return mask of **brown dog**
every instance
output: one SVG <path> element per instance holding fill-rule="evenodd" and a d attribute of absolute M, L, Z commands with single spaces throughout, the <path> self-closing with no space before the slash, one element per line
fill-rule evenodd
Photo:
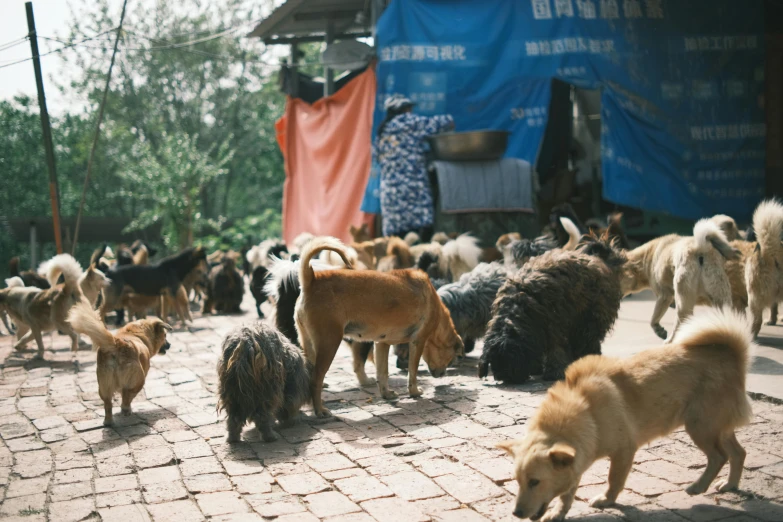
<path fill-rule="evenodd" d="M 565 379 L 549 389 L 546 399 L 530 422 L 526 439 L 499 444 L 515 458 L 515 472 L 519 490 L 514 516 L 545 521 L 563 520 L 571 506 L 583 473 L 597 460 L 606 457 L 610 459 L 608 490 L 591 500 L 590 506 L 600 508 L 612 506 L 624 487 L 638 448 L 683 426 L 692 440 L 707 455 L 707 465 L 700 477 L 685 490 L 690 495 L 705 493 L 728 459 L 730 466 L 728 478 L 719 482 L 715 488 L 721 492 L 738 488 L 746 453 L 735 437 L 736 429 L 751 422 L 752 413 L 745 387 L 751 340 L 750 321 L 730 310 L 713 308 L 703 315 L 690 317 L 681 327 L 672 344 L 642 352 L 624 361 L 592 354 L 575 362 L 566 370 Z"/>
<path fill-rule="evenodd" d="M 90 337 L 97 352 L 97 377 L 99 388 L 99 394 L 104 403 L 105 412 L 104 425 L 108 426 L 113 423 L 112 408 L 112 400 L 115 393 L 119 391 L 122 397 L 121 410 L 123 415 L 131 415 L 131 402 L 143 387 L 150 367 L 150 358 L 159 353 L 164 354 L 170 346 L 166 339 L 167 333 L 172 327 L 158 318 L 144 319 L 129 323 L 114 334 L 108 331 L 99 316 L 84 299 L 72 307 L 68 320 L 75 331 Z"/>
<path fill-rule="evenodd" d="M 334 238 L 317 238 L 309 243 L 302 254 L 299 277 L 301 292 L 295 311 L 296 327 L 303 350 L 314 366 L 312 382 L 312 400 L 316 416 L 327 416 L 331 413 L 323 406 L 321 396 L 324 378 L 344 337 L 357 341 L 375 342 L 375 362 L 379 391 L 384 398 L 390 399 L 396 396 L 388 387 L 388 354 L 390 345 L 412 343 L 409 365 L 408 390 L 413 398 L 422 394 L 417 385 L 417 374 L 419 361 L 422 355 L 434 377 L 442 376 L 455 355 L 463 353 L 462 341 L 457 334 L 448 311 L 440 300 L 427 275 L 418 270 L 400 270 L 384 273 L 366 270 L 360 271 L 349 269 L 314 271 L 309 262 L 323 250 L 333 251 L 341 257 L 346 266 L 350 267 L 342 244 Z"/>

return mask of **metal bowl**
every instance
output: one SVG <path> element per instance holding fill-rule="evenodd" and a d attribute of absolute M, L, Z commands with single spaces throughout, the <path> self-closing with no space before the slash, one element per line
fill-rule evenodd
<path fill-rule="evenodd" d="M 481 130 L 465 132 L 451 132 L 434 135 L 427 138 L 430 145 L 433 158 L 437 160 L 450 161 L 493 161 L 501 158 L 506 151 L 509 133 L 508 131 L 490 130 Z"/>

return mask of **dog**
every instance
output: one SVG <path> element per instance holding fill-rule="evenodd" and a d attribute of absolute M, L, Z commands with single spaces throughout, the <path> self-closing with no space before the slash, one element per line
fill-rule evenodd
<path fill-rule="evenodd" d="M 532 375 L 541 374 L 545 380 L 556 380 L 562 377 L 567 365 L 585 355 L 601 353 L 601 343 L 617 319 L 622 295 L 618 272 L 625 259 L 611 245 L 605 236 L 599 239 L 593 236 L 586 239 L 579 251 L 552 250 L 532 259 L 514 274 L 509 275 L 507 280 L 500 288 L 492 308 L 492 316 L 485 339 L 478 372 L 480 378 L 486 377 L 491 369 L 495 380 L 513 384 L 522 384 Z"/>
<path fill-rule="evenodd" d="M 500 288 L 507 279 L 508 273 L 504 266 L 499 263 L 481 263 L 469 273 L 463 275 L 457 282 L 444 285 L 437 289 L 438 296 L 449 311 L 456 330 L 463 342 L 466 354 L 473 350 L 476 340 L 482 338 L 486 334 L 488 325 L 492 317 L 492 306 Z"/>
<path fill-rule="evenodd" d="M 589 232 L 599 236 L 606 233 L 611 240 L 615 241 L 615 245 L 619 248 L 626 250 L 630 249 L 630 243 L 622 226 L 622 222 L 623 212 L 613 212 L 607 216 L 606 221 L 595 219 L 587 220 L 586 225 Z"/>
<path fill-rule="evenodd" d="M 277 259 L 273 261 L 265 288 L 265 293 L 275 300 L 275 326 L 293 345 L 300 346 L 295 320 L 295 309 L 297 301 L 301 293 L 299 281 L 299 268 L 301 261 L 294 261 Z M 361 386 L 369 386 L 375 384 L 375 381 L 368 377 L 365 370 L 366 362 L 373 349 L 373 343 L 347 340 L 352 352 L 354 371 Z M 335 268 L 317 259 L 313 259 L 310 264 L 314 270 L 330 270 Z"/>
<path fill-rule="evenodd" d="M 109 280 L 102 271 L 97 268 L 95 264 L 91 264 L 87 270 L 83 271 L 80 264 L 69 254 L 60 254 L 47 261 L 43 262 L 39 267 L 39 275 L 45 277 L 51 287 L 57 284 L 64 271 L 69 270 L 73 273 L 79 273 L 78 282 L 84 296 L 89 301 L 90 305 L 94 307 L 103 289 L 109 284 Z"/>
<path fill-rule="evenodd" d="M 572 206 L 568 202 L 554 206 L 551 210 L 549 216 L 549 223 L 555 235 L 559 247 L 563 247 L 572 240 L 573 235 L 572 231 L 568 229 L 562 220 L 562 218 L 568 219 L 576 230 L 579 238 L 589 233 L 590 229 L 580 220 Z M 600 233 L 597 234 L 600 238 Z"/>
<path fill-rule="evenodd" d="M 757 336 L 761 327 L 763 310 L 774 306 L 783 299 L 783 276 L 780 269 L 783 265 L 783 243 L 781 243 L 781 234 L 783 234 L 783 204 L 777 200 L 768 200 L 762 202 L 756 209 L 753 216 L 753 227 L 757 240 L 754 250 L 747 258 L 745 266 L 745 275 L 748 298 L 748 306 L 752 321 L 753 335 Z M 778 310 L 772 309 L 775 317 Z"/>
<path fill-rule="evenodd" d="M 702 219 L 697 222 L 693 230 L 693 237 L 683 237 L 673 234 L 660 237 L 625 253 L 626 262 L 622 271 L 621 283 L 624 296 L 650 288 L 657 298 L 650 324 L 656 334 L 670 342 L 683 320 L 690 316 L 695 305 L 704 302 L 719 306 L 731 303 L 731 285 L 725 267 L 726 260 L 738 260 L 741 254 L 730 245 L 720 227 L 709 219 Z M 677 314 L 676 324 L 669 335 L 659 322 L 673 300 L 676 306 Z"/>
<path fill-rule="evenodd" d="M 409 246 L 404 240 L 397 237 L 388 237 L 386 255 L 379 259 L 377 263 L 377 270 L 381 272 L 388 272 L 400 269 L 410 268 L 414 266 L 414 260 Z M 331 251 L 324 251 L 331 254 Z"/>
<path fill-rule="evenodd" d="M 226 254 L 219 265 L 212 268 L 210 272 L 206 298 L 204 302 L 202 313 L 211 315 L 213 308 L 220 313 L 241 313 L 240 306 L 244 293 L 244 282 L 242 276 L 237 270 L 234 256 Z"/>
<path fill-rule="evenodd" d="M 10 277 L 20 277 L 23 282 L 25 287 L 35 287 L 44 290 L 51 288 L 51 286 L 46 278 L 40 275 L 33 270 L 21 271 L 19 269 L 20 260 L 19 257 L 12 257 L 9 263 L 9 269 Z"/>
<path fill-rule="evenodd" d="M 514 239 L 511 234 L 500 237 L 497 244 L 503 255 L 505 267 L 510 270 L 522 267 L 531 259 L 541 255 L 556 248 L 561 248 L 566 251 L 575 249 L 579 243 L 582 234 L 577 226 L 568 217 L 560 217 L 559 222 L 568 235 L 568 240 L 561 246 L 555 236 L 547 234 L 542 235 L 532 240 L 524 239 Z"/>
<path fill-rule="evenodd" d="M 370 235 L 369 227 L 367 223 L 363 223 L 360 227 L 356 227 L 350 224 L 349 231 L 355 243 L 361 243 L 373 240 L 371 233 Z"/>
<path fill-rule="evenodd" d="M 529 424 L 527 436 L 521 440 L 503 442 L 498 446 L 512 455 L 519 489 L 514 513 L 516 517 L 547 521 L 563 520 L 571 506 L 582 475 L 597 459 L 610 458 L 608 489 L 590 501 L 591 507 L 602 508 L 613 505 L 624 488 L 638 448 L 683 426 L 693 441 L 707 456 L 707 465 L 700 477 L 685 489 L 689 495 L 705 493 L 728 459 L 730 467 L 728 479 L 718 482 L 716 489 L 722 492 L 736 489 L 739 485 L 746 453 L 735 437 L 735 430 L 751 421 L 752 412 L 745 386 L 751 343 L 750 325 L 744 317 L 728 310 L 712 309 L 703 316 L 689 318 L 672 344 L 643 352 L 624 360 L 592 355 L 573 363 L 566 372 L 565 381 L 556 383 Z"/>
<path fill-rule="evenodd" d="M 254 325 L 240 327 L 231 332 L 223 342 L 218 366 L 219 388 L 218 412 L 225 410 L 227 414 L 227 442 L 240 442 L 243 425 L 249 420 L 253 421 L 265 442 L 273 442 L 278 438 L 273 429 L 274 420 L 278 419 L 281 425 L 293 421 L 302 406 L 310 402 L 310 379 L 312 365 L 298 348 L 292 344 L 279 332 L 272 327 L 259 322 Z"/>
<path fill-rule="evenodd" d="M 104 289 L 101 309 L 101 316 L 104 320 L 108 311 L 116 309 L 126 288 L 130 288 L 136 294 L 151 296 L 159 296 L 167 289 L 172 296 L 177 296 L 184 279 L 197 265 L 206 259 L 206 254 L 203 247 L 190 247 L 175 255 L 167 257 L 154 264 L 144 265 L 126 265 L 112 267 L 106 274 L 111 281 L 109 286 Z M 190 311 L 178 310 L 180 317 L 187 317 Z M 177 307 L 182 308 L 183 304 L 177 298 Z M 187 308 L 187 298 L 184 304 Z"/>
<path fill-rule="evenodd" d="M 388 388 L 388 354 L 390 345 L 411 343 L 408 382 L 408 390 L 411 397 L 418 397 L 422 394 L 417 385 L 418 362 L 423 355 L 433 377 L 442 376 L 455 356 L 463 353 L 463 346 L 448 312 L 425 274 L 417 270 L 401 270 L 384 273 L 374 271 L 346 269 L 314 271 L 309 262 L 324 249 L 338 253 L 346 265 L 350 266 L 345 256 L 344 246 L 335 238 L 316 238 L 304 248 L 299 268 L 300 298 L 297 302 L 295 312 L 296 329 L 303 349 L 307 357 L 314 365 L 312 384 L 312 400 L 315 413 L 319 418 L 331 414 L 323 405 L 321 395 L 325 375 L 343 338 L 364 342 L 375 342 L 375 362 L 378 387 L 382 398 L 391 399 L 397 396 Z"/>
<path fill-rule="evenodd" d="M 0 314 L 7 313 L 17 326 L 17 341 L 14 346 L 14 350 L 21 350 L 34 338 L 38 347 L 36 359 L 44 359 L 44 347 L 42 334 L 56 330 L 64 333 L 70 337 L 72 351 L 78 350 L 78 336 L 66 319 L 72 306 L 84 298 L 79 282 L 82 275 L 81 267 L 71 257 L 57 256 L 58 260 L 48 265 L 50 272 L 63 276 L 64 282 L 45 290 L 35 287 L 26 287 L 14 286 L 0 290 Z"/>
<path fill-rule="evenodd" d="M 286 245 L 283 241 L 275 239 L 268 239 L 249 249 L 245 256 L 251 270 L 257 266 L 264 266 L 268 268 L 271 257 L 279 258 L 284 254 L 288 254 L 288 249 Z"/>
<path fill-rule="evenodd" d="M 722 214 L 718 214 L 710 218 L 710 220 L 720 227 L 729 242 L 741 239 L 747 239 L 747 234 L 739 229 L 735 221 L 732 217 Z"/>
<path fill-rule="evenodd" d="M 441 233 L 441 240 L 446 240 L 445 245 L 435 241 L 429 244 L 421 245 L 421 249 L 415 247 L 410 249 L 412 253 L 416 250 L 414 261 L 417 267 L 427 272 L 431 279 L 452 282 L 459 279 L 463 275 L 469 272 L 479 264 L 483 251 L 478 245 L 478 240 L 467 233 L 458 236 L 454 239 L 449 239 L 446 234 Z"/>
<path fill-rule="evenodd" d="M 170 347 L 166 334 L 173 328 L 159 318 L 143 319 L 129 323 L 114 333 L 108 332 L 99 314 L 83 299 L 70 310 L 68 321 L 75 332 L 89 336 L 97 353 L 97 363 L 96 368 L 99 391 L 99 395 L 103 401 L 105 414 L 103 424 L 110 427 L 113 423 L 112 401 L 115 393 L 121 392 L 121 413 L 128 416 L 132 413 L 131 402 L 143 387 L 150 367 L 150 358 L 158 354 L 165 354 Z"/>
<path fill-rule="evenodd" d="M 251 279 L 249 286 L 252 295 L 256 303 L 256 308 L 258 316 L 262 320 L 265 316 L 261 307 L 263 303 L 268 301 L 268 295 L 265 290 L 266 280 L 270 270 L 264 266 L 259 265 L 252 270 Z"/>

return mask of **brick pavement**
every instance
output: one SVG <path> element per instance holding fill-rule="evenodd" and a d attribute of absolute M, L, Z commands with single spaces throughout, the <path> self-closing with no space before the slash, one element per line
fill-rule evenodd
<path fill-rule="evenodd" d="M 525 424 L 543 398 L 545 387 L 539 383 L 507 388 L 475 379 L 475 355 L 441 379 L 421 378 L 424 395 L 419 401 L 404 396 L 405 379 L 391 363 L 391 385 L 402 397 L 394 402 L 379 401 L 375 388 L 359 389 L 352 371 L 349 350 L 342 348 L 327 378 L 329 386 L 324 397 L 336 418 L 320 422 L 306 415 L 297 426 L 280 431 L 282 438 L 273 444 L 262 443 L 255 429 L 245 428 L 243 444 L 227 445 L 224 426 L 215 413 L 216 361 L 222 336 L 235 325 L 255 319 L 248 315 L 197 317 L 191 328 L 173 332 L 169 354 L 154 358 L 145 389 L 133 404 L 134 416 L 115 416 L 116 428 L 102 428 L 103 406 L 97 394 L 94 354 L 84 349 L 73 355 L 64 336 L 45 337 L 46 361 L 31 361 L 33 352 L 11 353 L 11 338 L 0 336 L 0 518 L 24 521 L 133 521 L 194 520 L 237 521 L 274 519 L 280 522 L 338 521 L 457 521 L 510 520 L 515 490 L 510 459 L 493 447 L 499 441 L 524 434 Z M 783 521 L 783 406 L 754 401 L 755 421 L 738 435 L 748 452 L 742 492 L 688 497 L 682 486 L 695 479 L 706 460 L 682 431 L 640 450 L 620 506 L 603 511 L 590 509 L 585 502 L 605 486 L 607 461 L 598 462 L 585 476 L 569 519 L 593 521 Z"/>

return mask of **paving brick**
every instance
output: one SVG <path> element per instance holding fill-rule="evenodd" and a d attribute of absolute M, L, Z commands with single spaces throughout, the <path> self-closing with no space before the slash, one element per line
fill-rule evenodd
<path fill-rule="evenodd" d="M 277 492 L 257 495 L 250 495 L 245 498 L 257 513 L 266 518 L 273 518 L 285 515 L 299 513 L 307 510 L 298 497 L 284 493 Z"/>
<path fill-rule="evenodd" d="M 52 522 L 76 522 L 87 518 L 95 509 L 94 499 L 90 497 L 60 502 L 52 502 L 49 506 L 49 520 Z"/>
<path fill-rule="evenodd" d="M 451 522 L 489 522 L 489 519 L 468 508 L 458 509 L 459 510 L 446 511 L 433 517 L 434 521 Z"/>
<path fill-rule="evenodd" d="M 183 499 L 188 497 L 188 493 L 181 481 L 174 482 L 166 481 L 161 481 L 150 484 L 143 485 L 141 489 L 144 500 L 148 503 L 160 503 Z"/>
<path fill-rule="evenodd" d="M 315 515 L 320 518 L 330 517 L 344 515 L 349 513 L 361 511 L 361 509 L 344 495 L 338 492 L 330 491 L 306 496 L 304 499 L 310 511 Z"/>
<path fill-rule="evenodd" d="M 183 480 L 188 491 L 194 494 L 199 493 L 209 493 L 223 491 L 229 491 L 233 489 L 233 485 L 225 475 L 221 474 L 206 474 L 186 478 Z"/>
<path fill-rule="evenodd" d="M 417 500 L 441 496 L 445 493 L 441 488 L 425 475 L 416 471 L 410 471 L 381 477 L 381 479 L 396 495 L 405 500 Z"/>
<path fill-rule="evenodd" d="M 429 515 L 435 515 L 447 511 L 459 509 L 461 505 L 456 499 L 447 495 L 415 501 L 412 503 L 423 513 Z"/>
<path fill-rule="evenodd" d="M 126 475 L 120 475 L 112 477 L 97 478 L 95 481 L 95 492 L 98 494 L 125 490 L 136 489 L 138 486 L 137 476 L 133 474 L 128 474 Z"/>
<path fill-rule="evenodd" d="M 210 473 L 221 473 L 224 471 L 222 466 L 214 456 L 205 457 L 183 460 L 178 464 L 184 477 Z"/>
<path fill-rule="evenodd" d="M 635 465 L 633 469 L 675 484 L 689 484 L 698 478 L 700 472 L 695 470 L 676 465 L 662 459 L 648 461 Z"/>
<path fill-rule="evenodd" d="M 283 475 L 276 477 L 278 484 L 288 493 L 298 495 L 307 495 L 325 491 L 331 489 L 328 483 L 321 478 L 316 472 L 305 473 L 289 475 Z"/>
<path fill-rule="evenodd" d="M 55 484 L 51 489 L 50 502 L 58 502 L 67 501 L 93 494 L 92 484 L 89 482 L 76 482 L 78 483 L 60 484 Z"/>
<path fill-rule="evenodd" d="M 12 479 L 6 491 L 5 498 L 11 498 L 34 495 L 37 494 L 46 493 L 50 480 L 50 476 L 45 476 L 32 479 Z"/>
<path fill-rule="evenodd" d="M 351 460 L 356 461 L 356 460 L 376 456 L 383 455 L 387 452 L 381 445 L 376 442 L 369 439 L 358 439 L 352 441 L 341 443 L 336 445 L 337 449 Z"/>
<path fill-rule="evenodd" d="M 155 522 L 166 522 L 175 520 L 188 521 L 195 521 L 204 520 L 204 517 L 197 505 L 193 500 L 181 500 L 179 501 L 162 503 L 148 506 L 149 513 Z"/>
<path fill-rule="evenodd" d="M 230 460 L 223 460 L 222 463 L 227 473 L 231 476 L 239 476 L 255 474 L 264 471 L 264 467 L 262 463 L 258 461 L 252 461 L 242 460 L 238 461 Z"/>
<path fill-rule="evenodd" d="M 55 471 L 54 478 L 54 484 L 60 484 L 89 481 L 93 479 L 93 470 L 90 468 L 76 468 L 74 469 L 59 471 Z"/>
<path fill-rule="evenodd" d="M 324 519 L 324 522 L 375 522 L 375 519 L 366 513 L 362 512 L 357 513 L 353 513 L 342 515 L 335 517 L 331 517 Z"/>
<path fill-rule="evenodd" d="M 654 477 L 650 477 L 640 473 L 631 472 L 626 482 L 626 488 L 638 494 L 649 497 L 683 489 L 680 485 L 674 484 Z"/>
<path fill-rule="evenodd" d="M 0 506 L 0 515 L 7 516 L 16 516 L 26 514 L 36 514 L 45 513 L 46 494 L 42 494 L 29 495 L 6 499 Z"/>
<path fill-rule="evenodd" d="M 230 479 L 235 488 L 236 491 L 242 494 L 251 494 L 268 493 L 272 491 L 272 484 L 274 480 L 268 473 L 263 473 L 259 474 L 240 476 L 235 476 Z"/>
<path fill-rule="evenodd" d="M 407 522 L 427 522 L 432 519 L 427 515 L 423 514 L 414 504 L 395 497 L 365 501 L 359 505 L 379 522 L 395 522 L 403 520 Z"/>
<path fill-rule="evenodd" d="M 452 496 L 462 503 L 467 504 L 492 497 L 502 495 L 503 491 L 486 477 L 474 472 L 470 472 L 457 475 L 444 475 L 434 479 L 436 483 Z"/>
<path fill-rule="evenodd" d="M 469 468 L 462 464 L 441 456 L 440 458 L 428 459 L 417 461 L 414 465 L 429 477 L 435 477 L 450 474 L 457 474 L 465 471 Z"/>
<path fill-rule="evenodd" d="M 747 514 L 764 521 L 773 522 L 783 521 L 783 503 L 779 502 L 773 502 L 756 499 L 750 499 L 742 502 L 739 507 Z"/>
<path fill-rule="evenodd" d="M 346 469 L 328 472 L 321 473 L 321 476 L 328 481 L 332 482 L 338 480 L 354 477 L 364 477 L 370 475 L 364 469 L 356 467 Z"/>
<path fill-rule="evenodd" d="M 167 465 L 174 462 L 175 456 L 171 449 L 167 447 L 155 447 L 153 448 L 148 448 L 134 452 L 134 459 L 138 468 L 142 469 L 149 468 L 154 468 Z"/>
<path fill-rule="evenodd" d="M 191 441 L 180 442 L 173 444 L 173 449 L 176 456 L 182 460 L 192 458 L 211 456 L 213 453 L 211 447 L 204 440 L 193 440 Z"/>
<path fill-rule="evenodd" d="M 152 522 L 147 510 L 150 506 L 145 506 L 138 504 L 132 504 L 98 509 L 98 512 L 103 522 Z"/>
<path fill-rule="evenodd" d="M 321 473 L 355 467 L 356 464 L 341 454 L 337 453 L 329 453 L 317 456 L 308 459 L 307 463 L 310 468 L 317 472 Z"/>
<path fill-rule="evenodd" d="M 137 503 L 141 503 L 142 501 L 141 493 L 139 489 L 133 490 L 124 490 L 107 493 L 97 494 L 96 497 L 96 508 L 107 508 Z"/>
<path fill-rule="evenodd" d="M 348 496 L 352 501 L 357 502 L 378 498 L 393 496 L 395 494 L 388 487 L 376 478 L 371 476 L 359 476 L 334 481 L 335 486 L 344 494 Z"/>

